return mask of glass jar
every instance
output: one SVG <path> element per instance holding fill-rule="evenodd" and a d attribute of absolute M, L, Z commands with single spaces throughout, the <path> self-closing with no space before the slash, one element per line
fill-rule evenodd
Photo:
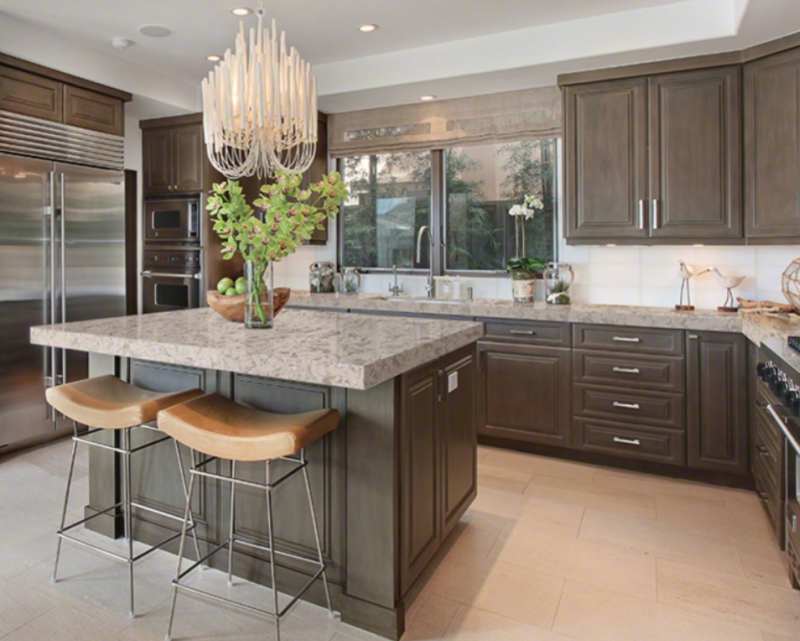
<path fill-rule="evenodd" d="M 335 293 L 335 279 L 336 271 L 333 262 L 315 262 L 310 265 L 309 270 L 309 288 L 311 293 Z"/>
<path fill-rule="evenodd" d="M 246 289 L 244 323 L 247 329 L 268 329 L 273 327 L 274 317 L 274 294 L 273 267 L 271 262 L 266 264 L 251 261 L 247 261 L 245 266 Z"/>
<path fill-rule="evenodd" d="M 344 269 L 342 277 L 342 292 L 348 294 L 356 294 L 360 291 L 361 281 L 361 275 L 357 268 L 353 267 L 348 267 Z"/>
<path fill-rule="evenodd" d="M 564 263 L 549 263 L 547 268 L 544 273 L 544 277 L 546 293 L 545 299 L 548 304 L 559 305 L 569 305 L 571 301 L 569 290 L 574 280 L 574 273 L 571 265 Z"/>

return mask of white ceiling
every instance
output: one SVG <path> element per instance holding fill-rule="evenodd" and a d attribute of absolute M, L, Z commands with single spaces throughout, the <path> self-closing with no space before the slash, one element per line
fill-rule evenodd
<path fill-rule="evenodd" d="M 800 30 L 800 0 L 269 0 L 264 4 L 267 15 L 276 17 L 291 41 L 315 67 L 324 110 L 339 111 L 415 101 L 421 95 L 431 93 L 444 98 L 552 84 L 561 72 L 734 49 Z M 184 110 L 198 109 L 198 83 L 211 66 L 205 59 L 209 53 L 220 53 L 231 44 L 239 20 L 229 13 L 234 6 L 258 7 L 259 0 L 137 0 L 123 3 L 104 0 L 0 0 L 0 50 L 127 90 L 151 101 L 148 116 L 160 102 Z M 175 32 L 166 39 L 150 39 L 138 33 L 138 27 L 149 22 L 167 25 Z M 109 43 L 114 35 L 133 39 L 137 44 L 125 51 L 114 50 Z M 376 22 L 381 28 L 373 34 L 358 33 L 359 24 Z"/>

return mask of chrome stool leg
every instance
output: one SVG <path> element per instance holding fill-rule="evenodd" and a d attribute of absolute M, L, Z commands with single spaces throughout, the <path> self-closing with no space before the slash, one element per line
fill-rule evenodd
<path fill-rule="evenodd" d="M 122 455 L 123 463 L 123 469 L 124 521 L 125 536 L 127 540 L 128 548 L 128 558 L 127 558 L 129 578 L 129 613 L 131 617 L 135 617 L 134 602 L 134 561 L 133 546 L 132 513 L 131 507 L 132 499 L 132 484 L 131 463 L 130 459 L 131 453 L 130 427 L 122 431 L 122 448 L 126 452 Z"/>
<path fill-rule="evenodd" d="M 270 473 L 270 461 L 266 461 L 265 468 L 266 486 L 267 531 L 269 552 L 269 559 L 274 610 L 275 614 L 276 636 L 276 641 L 280 641 L 281 637 L 280 632 L 280 614 L 277 581 L 276 583 L 275 560 L 274 530 Z"/>
<path fill-rule="evenodd" d="M 232 564 L 233 558 L 234 534 L 235 504 L 235 493 L 236 483 L 231 481 L 230 494 L 230 516 L 228 538 L 228 566 L 227 570 L 228 574 L 228 584 L 229 586 L 233 584 L 232 577 Z M 236 470 L 236 461 L 231 461 L 231 478 L 235 478 Z"/>
<path fill-rule="evenodd" d="M 78 442 L 73 440 L 72 445 L 72 449 L 70 462 L 61 517 L 59 531 L 63 530 L 66 524 L 66 516 L 67 512 L 76 455 Z M 57 578 L 58 568 L 62 543 L 62 539 L 59 535 L 57 538 L 57 550 L 51 580 L 53 583 L 57 582 Z M 78 432 L 77 422 L 73 421 L 73 432 L 76 437 Z"/>
<path fill-rule="evenodd" d="M 185 497 L 188 497 L 188 489 L 182 455 L 181 455 L 179 443 L 173 439 L 181 482 L 183 491 Z M 201 555 L 195 525 L 190 511 L 189 516 L 191 529 L 196 556 L 197 559 L 201 559 Z M 192 463 L 194 460 L 194 453 L 191 451 Z"/>
<path fill-rule="evenodd" d="M 183 555 L 187 529 L 191 515 L 191 501 L 195 478 L 195 474 L 190 474 L 186 502 L 179 546 L 177 566 L 176 574 L 176 578 L 173 582 L 170 613 L 168 629 L 165 637 L 166 641 L 171 641 L 178 590 L 178 582 L 182 569 Z"/>
<path fill-rule="evenodd" d="M 305 450 L 301 450 L 300 459 L 303 464 L 302 472 L 305 484 L 313 530 L 316 544 L 318 560 L 322 570 L 321 576 L 328 609 L 331 616 L 337 616 L 333 609 L 328 585 L 326 567 L 322 552 L 318 526 L 313 501 L 308 471 L 306 465 Z"/>

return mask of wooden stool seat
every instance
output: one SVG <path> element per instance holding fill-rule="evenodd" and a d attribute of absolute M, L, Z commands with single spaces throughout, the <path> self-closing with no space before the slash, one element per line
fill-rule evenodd
<path fill-rule="evenodd" d="M 196 389 L 165 393 L 146 390 L 124 382 L 114 376 L 109 375 L 86 379 L 49 388 L 45 391 L 47 402 L 60 413 L 73 420 L 88 427 L 110 429 L 124 429 L 138 426 L 155 420 L 159 411 L 201 395 L 203 391 Z"/>
<path fill-rule="evenodd" d="M 244 406 L 217 394 L 207 394 L 167 408 L 158 413 L 158 425 L 161 430 L 186 446 L 208 455 L 235 461 L 264 461 L 296 454 L 336 428 L 339 421 L 339 412 L 335 410 L 319 410 L 294 414 L 277 414 Z"/>

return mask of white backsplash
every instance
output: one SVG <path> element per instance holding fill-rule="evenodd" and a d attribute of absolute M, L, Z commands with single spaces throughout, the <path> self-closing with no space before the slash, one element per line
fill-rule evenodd
<path fill-rule="evenodd" d="M 614 247 L 600 246 L 568 246 L 561 240 L 560 260 L 572 264 L 577 277 L 572 291 L 573 301 L 583 303 L 658 306 L 671 306 L 677 303 L 681 281 L 678 266 L 680 260 L 693 264 L 718 267 L 723 273 L 748 277 L 734 294 L 750 298 L 783 301 L 780 283 L 782 273 L 791 261 L 800 256 L 800 246 L 766 246 L 756 247 L 734 246 L 618 246 Z M 335 261 L 335 243 L 332 239 L 326 246 L 304 246 L 276 267 L 276 284 L 304 290 L 308 290 L 308 267 L 311 262 L 324 260 Z M 725 292 L 711 273 L 692 280 L 693 303 L 699 308 L 715 308 L 724 302 Z M 506 277 L 470 278 L 475 298 L 511 298 L 510 280 Z M 370 293 L 387 293 L 392 280 L 391 275 L 368 274 L 363 277 L 363 291 Z M 400 280 L 407 295 L 422 296 L 425 291 L 425 277 L 401 275 Z M 538 301 L 544 299 L 541 282 L 537 294 Z"/>

